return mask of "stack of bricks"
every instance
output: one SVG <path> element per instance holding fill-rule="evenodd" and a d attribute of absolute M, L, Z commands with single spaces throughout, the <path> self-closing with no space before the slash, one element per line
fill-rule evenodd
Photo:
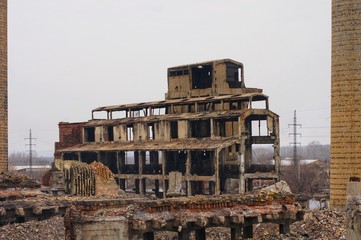
<path fill-rule="evenodd" d="M 356 177 L 361 177 L 361 74 L 361 0 L 333 0 L 332 19 L 332 77 L 331 93 L 332 97 L 331 104 L 331 140 L 330 193 L 330 203 L 332 207 L 343 208 L 346 206 L 346 187 L 351 178 Z"/>
<path fill-rule="evenodd" d="M 7 0 L 0 0 L 0 172 L 8 171 L 8 125 L 7 121 L 8 119 L 7 102 Z"/>

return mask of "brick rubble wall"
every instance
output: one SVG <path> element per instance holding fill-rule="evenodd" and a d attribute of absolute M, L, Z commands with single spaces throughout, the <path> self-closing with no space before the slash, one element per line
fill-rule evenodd
<path fill-rule="evenodd" d="M 59 125 L 59 142 L 55 142 L 55 157 L 59 158 L 60 156 L 61 155 L 56 152 L 59 150 L 79 144 L 83 143 L 83 128 L 85 123 L 81 122 L 82 123 L 70 123 L 60 122 Z"/>

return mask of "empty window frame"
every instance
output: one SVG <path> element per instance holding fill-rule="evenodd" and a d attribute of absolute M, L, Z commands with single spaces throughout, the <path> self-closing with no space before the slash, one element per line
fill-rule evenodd
<path fill-rule="evenodd" d="M 176 121 L 171 121 L 170 124 L 170 128 L 171 138 L 174 139 L 178 138 L 178 122 Z"/>
<path fill-rule="evenodd" d="M 200 66 L 192 67 L 192 89 L 202 89 L 211 88 L 212 84 L 212 75 L 213 77 L 212 70 L 212 65 L 198 65 Z"/>
<path fill-rule="evenodd" d="M 126 111 L 122 110 L 124 111 L 113 111 L 112 114 L 112 119 L 116 119 L 125 118 L 127 117 L 127 115 Z"/>
<path fill-rule="evenodd" d="M 228 84 L 230 89 L 231 88 L 241 88 L 242 86 L 241 79 L 241 69 L 238 65 L 230 63 L 227 63 L 226 66 L 226 81 Z"/>
<path fill-rule="evenodd" d="M 151 115 L 163 115 L 168 113 L 166 108 L 164 107 L 162 108 L 152 108 L 150 114 Z"/>
<path fill-rule="evenodd" d="M 211 136 L 210 125 L 210 121 L 209 119 L 207 120 L 200 120 L 190 121 L 191 127 L 191 137 L 194 138 L 204 138 L 209 137 Z"/>
<path fill-rule="evenodd" d="M 107 126 L 106 129 L 107 136 L 104 136 L 106 142 L 107 141 L 114 141 L 114 130 L 113 126 Z"/>
<path fill-rule="evenodd" d="M 270 133 L 267 126 L 267 121 L 265 120 L 253 120 L 252 123 L 252 136 L 267 136 L 271 135 L 268 133 Z"/>
<path fill-rule="evenodd" d="M 189 74 L 189 70 L 187 69 L 178 69 L 176 70 L 171 70 L 169 73 L 170 77 L 180 76 L 187 75 Z"/>
<path fill-rule="evenodd" d="M 236 118 L 231 118 L 229 119 L 220 119 L 215 121 L 215 126 L 214 133 L 215 131 L 215 136 L 224 137 L 228 137 L 237 136 L 238 134 L 238 119 Z"/>
<path fill-rule="evenodd" d="M 95 127 L 85 127 L 84 130 L 84 142 L 95 142 Z"/>
<path fill-rule="evenodd" d="M 134 130 L 133 125 L 129 125 L 131 126 L 127 126 L 127 140 L 129 141 L 133 141 L 134 139 Z"/>
<path fill-rule="evenodd" d="M 108 119 L 109 116 L 107 111 L 93 111 L 92 114 L 92 118 L 93 120 L 100 119 Z"/>

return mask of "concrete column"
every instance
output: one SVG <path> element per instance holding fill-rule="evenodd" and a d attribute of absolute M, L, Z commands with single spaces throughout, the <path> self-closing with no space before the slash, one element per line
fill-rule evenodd
<path fill-rule="evenodd" d="M 139 154 L 139 175 L 141 176 L 143 173 L 143 167 L 145 163 L 145 153 L 144 151 L 140 151 Z M 145 194 L 146 190 L 145 181 L 145 179 L 141 178 L 139 182 L 139 186 L 140 194 Z"/>
<path fill-rule="evenodd" d="M 242 238 L 242 230 L 241 226 L 236 226 L 238 227 L 231 228 L 231 240 L 241 240 Z"/>
<path fill-rule="evenodd" d="M 122 152 L 118 152 L 117 155 L 117 162 L 118 174 L 121 174 L 123 171 L 125 167 L 125 153 L 123 150 Z M 119 179 L 119 184 L 121 189 L 125 191 L 126 189 L 125 183 L 125 179 Z"/>
<path fill-rule="evenodd" d="M 135 169 L 137 169 L 137 172 L 138 176 L 141 174 L 140 169 L 140 158 L 139 154 L 140 155 L 138 151 L 134 151 L 134 159 Z M 139 179 L 135 179 L 135 192 L 136 194 L 140 194 L 141 193 L 140 191 L 141 187 L 140 189 L 140 184 L 141 184 Z"/>
<path fill-rule="evenodd" d="M 206 235 L 205 228 L 200 228 L 202 229 L 196 229 L 195 232 L 195 239 L 200 240 L 206 240 Z"/>
<path fill-rule="evenodd" d="M 215 167 L 214 165 L 215 173 L 215 187 L 214 192 L 215 190 L 214 194 L 216 195 L 219 195 L 220 193 L 220 178 L 219 173 L 220 161 L 219 157 L 220 153 L 220 151 L 218 148 L 217 150 L 213 152 L 216 155 L 212 157 L 215 157 Z"/>
<path fill-rule="evenodd" d="M 191 164 L 192 166 L 191 157 L 191 153 L 188 149 L 187 153 L 186 168 L 186 176 L 191 176 Z M 192 196 L 192 184 L 190 180 L 188 180 L 187 183 L 187 196 Z"/>
<path fill-rule="evenodd" d="M 81 153 L 82 152 L 78 152 L 77 151 L 78 161 L 82 162 Z"/>
<path fill-rule="evenodd" d="M 239 180 L 240 178 L 239 187 L 239 192 L 240 194 L 245 193 L 245 184 L 246 186 L 245 179 L 245 165 L 244 154 L 242 153 L 238 155 L 238 159 L 240 163 L 240 173 Z"/>
<path fill-rule="evenodd" d="M 162 151 L 162 177 L 163 193 L 163 198 L 166 198 L 166 184 L 165 180 L 166 166 L 166 160 L 165 151 Z"/>

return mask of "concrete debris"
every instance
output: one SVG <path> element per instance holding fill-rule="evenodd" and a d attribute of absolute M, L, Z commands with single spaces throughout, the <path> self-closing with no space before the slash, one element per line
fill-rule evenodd
<path fill-rule="evenodd" d="M 255 239 L 264 240 L 305 240 L 316 239 L 323 240 L 346 239 L 346 216 L 345 212 L 341 212 L 330 210 L 318 210 L 310 212 L 310 217 L 302 221 L 297 222 L 291 225 L 291 229 L 290 233 L 282 235 L 278 235 L 278 226 L 274 224 L 261 224 L 255 227 Z"/>
<path fill-rule="evenodd" d="M 20 223 L 8 225 L 0 227 L 0 239 L 5 240 L 33 240 L 44 239 L 61 240 L 65 239 L 65 233 L 64 228 L 63 217 L 57 216 L 47 220 L 41 221 L 31 221 L 24 223 Z"/>
<path fill-rule="evenodd" d="M 262 191 L 271 191 L 275 193 L 286 193 L 288 194 L 292 193 L 290 188 L 288 184 L 284 181 L 283 180 L 264 188 L 262 188 Z"/>
<path fill-rule="evenodd" d="M 257 240 L 295 240 L 318 239 L 328 240 L 339 239 L 345 239 L 346 232 L 345 228 L 346 224 L 346 219 L 345 214 L 346 213 L 328 210 L 319 210 L 312 212 L 312 218 L 292 224 L 290 234 L 278 235 L 278 225 L 270 224 L 262 224 L 255 226 L 254 239 Z M 23 223 L 8 225 L 0 227 L 0 239 L 7 240 L 18 240 L 27 239 L 31 240 L 40 239 L 52 239 L 56 240 L 65 239 L 63 218 L 59 216 L 42 221 L 31 221 Z M 212 240 L 230 240 L 230 230 L 226 228 L 207 228 L 206 233 L 207 239 Z M 177 235 L 171 232 L 158 232 L 154 235 L 156 240 L 175 240 Z M 190 236 L 190 240 L 195 240 L 194 231 Z"/>
<path fill-rule="evenodd" d="M 4 172 L 0 173 L 0 189 L 15 188 L 38 188 L 40 187 L 40 183 L 35 180 L 35 179 L 23 174 L 16 173 L 12 172 Z"/>

